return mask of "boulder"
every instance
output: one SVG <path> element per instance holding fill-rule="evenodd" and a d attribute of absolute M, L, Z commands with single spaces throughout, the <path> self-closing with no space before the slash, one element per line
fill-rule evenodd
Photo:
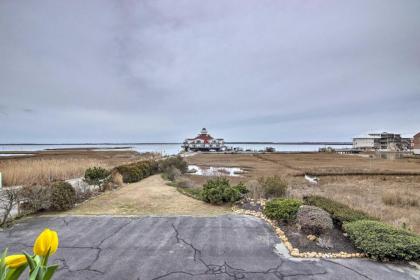
<path fill-rule="evenodd" d="M 297 214 L 297 222 L 300 227 L 301 231 L 307 234 L 317 235 L 318 236 L 329 231 L 333 228 L 333 222 L 328 212 L 327 212 L 320 208 L 313 206 L 303 205 L 299 207 Z"/>

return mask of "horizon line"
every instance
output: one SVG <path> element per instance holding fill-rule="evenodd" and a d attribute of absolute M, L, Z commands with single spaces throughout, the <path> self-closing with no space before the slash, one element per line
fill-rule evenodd
<path fill-rule="evenodd" d="M 122 145 L 168 145 L 183 144 L 183 142 L 88 142 L 82 143 L 84 142 L 72 143 L 33 143 L 30 142 L 26 143 L 0 143 L 0 146 L 13 145 L 73 145 Z M 342 145 L 351 145 L 353 142 L 341 141 L 289 141 L 285 142 L 265 141 L 229 141 L 224 144 L 282 144 L 286 145 L 299 144 L 315 144 L 313 145 L 319 144 Z"/>

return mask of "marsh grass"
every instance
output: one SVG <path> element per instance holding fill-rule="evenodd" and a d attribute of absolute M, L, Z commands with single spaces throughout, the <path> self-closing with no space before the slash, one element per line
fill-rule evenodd
<path fill-rule="evenodd" d="M 397 177 L 387 177 L 386 181 L 381 177 L 353 176 L 347 177 L 335 177 L 328 178 L 322 177 L 319 186 L 309 186 L 300 182 L 295 181 L 291 183 L 292 187 L 289 190 L 288 195 L 294 197 L 301 197 L 312 194 L 319 195 L 326 197 L 345 204 L 355 209 L 363 211 L 369 215 L 393 225 L 420 233 L 420 183 L 417 176 Z"/>
<path fill-rule="evenodd" d="M 32 158 L 0 161 L 0 171 L 2 174 L 4 186 L 11 186 L 24 185 L 28 186 L 35 185 L 44 185 L 59 180 L 65 180 L 84 176 L 85 170 L 91 167 L 102 167 L 108 169 L 115 167 L 116 165 L 128 163 L 127 159 L 97 159 L 76 157 L 76 158 L 69 157 L 67 158 Z"/>
<path fill-rule="evenodd" d="M 419 199 L 415 196 L 414 196 L 410 193 L 399 193 L 398 191 L 394 190 L 389 190 L 382 195 L 382 200 L 385 205 L 395 206 L 402 207 L 418 207 L 419 205 Z"/>

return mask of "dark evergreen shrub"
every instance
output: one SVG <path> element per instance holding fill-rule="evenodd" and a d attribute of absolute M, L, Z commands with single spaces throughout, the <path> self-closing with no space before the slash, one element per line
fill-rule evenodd
<path fill-rule="evenodd" d="M 403 260 L 408 261 L 415 260 L 420 260 L 420 236 L 401 229 L 397 229 L 391 226 L 378 221 L 366 220 L 358 220 L 360 221 L 349 222 L 344 224 L 344 229 L 356 247 L 368 255 L 380 260 Z"/>
<path fill-rule="evenodd" d="M 277 198 L 267 202 L 263 211 L 264 215 L 273 220 L 288 222 L 295 219 L 298 210 L 302 203 L 301 201 L 296 199 L 282 198 Z"/>
<path fill-rule="evenodd" d="M 51 209 L 56 210 L 67 210 L 73 208 L 76 202 L 76 192 L 72 186 L 68 183 L 63 181 L 59 181 L 52 184 L 51 189 L 50 203 Z"/>
<path fill-rule="evenodd" d="M 234 186 L 235 189 L 239 191 L 240 194 L 244 195 L 248 193 L 249 193 L 249 191 L 245 185 L 245 183 L 244 185 L 241 181 L 238 185 Z"/>
<path fill-rule="evenodd" d="M 92 167 L 85 170 L 84 180 L 90 185 L 99 185 L 105 181 L 109 177 L 111 173 L 107 170 L 101 167 Z"/>
<path fill-rule="evenodd" d="M 142 161 L 126 165 L 119 166 L 115 168 L 115 171 L 121 174 L 124 183 L 130 183 L 137 182 L 149 176 L 157 173 L 158 169 L 158 165 L 156 161 L 155 161 L 149 160 L 151 161 Z"/>
<path fill-rule="evenodd" d="M 231 186 L 229 181 L 225 178 L 222 177 L 208 180 L 203 186 L 203 189 L 201 195 L 202 199 L 206 202 L 214 204 L 221 204 L 229 202 L 234 202 L 239 200 L 243 197 L 237 186 L 233 187 Z"/>

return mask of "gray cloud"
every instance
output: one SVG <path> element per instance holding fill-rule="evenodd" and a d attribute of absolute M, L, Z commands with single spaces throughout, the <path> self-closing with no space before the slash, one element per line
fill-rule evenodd
<path fill-rule="evenodd" d="M 0 142 L 121 141 L 179 141 L 204 126 L 229 140 L 348 140 L 352 135 L 371 130 L 383 129 L 405 133 L 413 133 L 419 130 L 420 116 L 417 111 L 420 106 L 420 2 L 415 0 L 401 1 L 251 1 L 98 1 L 73 1 L 33 0 L 22 2 L 8 0 L 0 2 L 0 96 L 1 131 Z"/>

